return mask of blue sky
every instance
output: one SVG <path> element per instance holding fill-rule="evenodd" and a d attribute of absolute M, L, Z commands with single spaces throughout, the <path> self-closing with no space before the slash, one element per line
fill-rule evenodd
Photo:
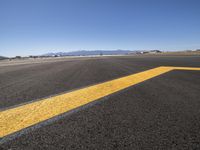
<path fill-rule="evenodd" d="M 195 49 L 200 48 L 200 0 L 0 0 L 0 55 L 8 56 L 23 55 L 21 56 L 42 54 L 44 53 L 62 51 L 105 49 L 127 49 L 131 50 L 140 49 L 153 49 L 172 50 Z"/>

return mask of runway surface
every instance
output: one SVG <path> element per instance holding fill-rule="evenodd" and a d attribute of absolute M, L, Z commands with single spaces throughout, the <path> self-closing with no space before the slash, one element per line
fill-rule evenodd
<path fill-rule="evenodd" d="M 86 106 L 80 107 L 74 110 L 55 117 L 52 119 L 43 122 L 31 128 L 24 129 L 10 136 L 3 137 L 1 140 L 1 147 L 5 149 L 200 149 L 200 92 L 200 71 L 174 70 L 166 73 L 107 96 Z M 57 61 L 43 63 L 39 63 L 4 66 L 0 66 L 0 107 L 2 111 L 25 105 L 47 97 L 70 91 L 74 91 L 83 88 L 147 70 L 162 66 L 189 67 L 200 67 L 200 56 L 146 56 L 142 57 L 126 56 L 122 57 L 103 57 Z"/>

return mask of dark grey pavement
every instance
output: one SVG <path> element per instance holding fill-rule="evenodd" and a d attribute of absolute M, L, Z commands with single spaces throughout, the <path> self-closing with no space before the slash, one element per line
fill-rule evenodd
<path fill-rule="evenodd" d="M 5 142 L 1 146 L 5 149 L 74 149 L 146 149 L 193 149 L 200 149 L 200 71 L 172 71 L 129 88 L 109 96 L 100 100 L 88 107 L 64 116 L 57 120 L 42 126 Z M 0 68 L 0 92 L 1 108 L 5 109 L 32 100 L 90 85 L 149 69 L 159 66 L 179 66 L 200 67 L 200 57 L 189 56 L 183 57 L 178 56 L 176 57 L 171 56 L 159 57 L 148 56 L 144 57 L 112 57 L 83 60 L 76 60 L 68 62 L 54 62 L 42 64 L 38 64 L 3 67 Z"/>

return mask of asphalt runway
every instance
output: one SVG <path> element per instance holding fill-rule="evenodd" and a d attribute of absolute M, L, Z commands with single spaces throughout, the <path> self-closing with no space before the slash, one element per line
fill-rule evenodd
<path fill-rule="evenodd" d="M 7 137 L 2 139 L 1 145 L 2 149 L 94 149 L 190 149 L 200 149 L 200 71 L 191 71 L 175 70 L 159 76 L 133 86 L 100 99 L 86 107 L 79 108 L 75 111 L 61 115 L 45 123 L 38 125 L 34 128 L 28 129 L 24 131 L 20 131 L 11 138 Z M 161 66 L 190 67 L 200 67 L 200 56 L 143 56 L 139 57 L 131 56 L 122 56 L 118 57 L 103 57 L 83 59 L 74 59 L 41 63 L 14 65 L 0 67 L 0 107 L 2 111 L 46 97 L 69 91 L 71 91 L 139 72 Z"/>

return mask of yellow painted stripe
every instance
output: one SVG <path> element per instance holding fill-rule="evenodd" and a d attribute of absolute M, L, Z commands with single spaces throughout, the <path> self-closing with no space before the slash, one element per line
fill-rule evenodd
<path fill-rule="evenodd" d="M 193 70 L 200 70 L 200 68 L 173 67 L 159 67 L 145 71 L 113 80 L 99 84 L 85 88 L 67 93 L 37 101 L 27 104 L 10 109 L 0 112 L 0 138 L 18 131 L 36 124 L 66 112 L 84 105 L 101 98 L 121 90 L 139 83 L 152 78 L 160 75 L 170 71 L 174 69 Z"/>
<path fill-rule="evenodd" d="M 187 70 L 200 71 L 200 68 L 196 67 L 173 67 L 174 70 Z"/>

